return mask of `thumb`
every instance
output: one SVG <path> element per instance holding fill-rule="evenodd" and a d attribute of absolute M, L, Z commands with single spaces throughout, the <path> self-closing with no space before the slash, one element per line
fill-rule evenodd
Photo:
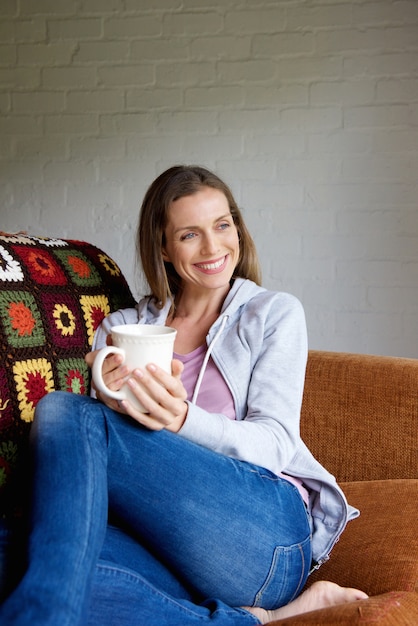
<path fill-rule="evenodd" d="M 181 375 L 184 369 L 184 366 L 182 362 L 177 359 L 173 359 L 172 362 L 172 375 L 175 377 L 180 378 Z"/>

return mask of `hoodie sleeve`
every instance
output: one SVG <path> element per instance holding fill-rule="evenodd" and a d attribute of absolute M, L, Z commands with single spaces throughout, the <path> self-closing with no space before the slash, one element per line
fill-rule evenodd
<path fill-rule="evenodd" d="M 287 467 L 293 457 L 300 442 L 300 416 L 307 356 L 307 338 L 304 312 L 299 300 L 288 294 L 274 294 L 266 292 L 248 303 L 238 319 L 234 320 L 214 349 L 213 356 L 218 367 L 229 385 L 234 397 L 237 418 L 234 422 L 221 414 L 209 413 L 190 403 L 187 420 L 178 434 L 223 454 L 262 466 L 277 474 Z"/>

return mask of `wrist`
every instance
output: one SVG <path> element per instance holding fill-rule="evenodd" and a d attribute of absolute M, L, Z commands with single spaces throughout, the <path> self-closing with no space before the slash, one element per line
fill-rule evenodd
<path fill-rule="evenodd" d="M 170 424 L 165 427 L 166 429 L 167 430 L 171 432 L 178 433 L 184 424 L 186 420 L 188 411 L 188 406 L 187 402 L 183 402 L 183 410 L 179 414 Z"/>

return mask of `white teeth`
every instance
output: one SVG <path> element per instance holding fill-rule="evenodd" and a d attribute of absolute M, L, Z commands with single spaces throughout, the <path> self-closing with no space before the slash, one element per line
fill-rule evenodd
<path fill-rule="evenodd" d="M 219 268 L 224 263 L 225 259 L 225 258 L 222 259 L 216 262 L 208 264 L 198 264 L 198 268 L 199 267 L 205 270 L 213 270 Z"/>

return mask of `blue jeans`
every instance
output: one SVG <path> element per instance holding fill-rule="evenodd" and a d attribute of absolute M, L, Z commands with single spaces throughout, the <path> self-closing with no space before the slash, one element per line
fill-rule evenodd
<path fill-rule="evenodd" d="M 259 623 L 253 615 L 239 607 L 251 605 L 269 609 L 287 604 L 299 594 L 306 581 L 311 563 L 311 540 L 308 513 L 298 490 L 289 482 L 260 467 L 221 455 L 167 431 L 149 431 L 130 418 L 113 412 L 95 399 L 54 391 L 39 402 L 31 434 L 35 478 L 34 483 L 28 569 L 17 588 L 0 608 L 0 623 L 4 626 L 70 626 L 90 624 L 96 626 L 177 626 L 183 624 L 249 625 Z"/>

